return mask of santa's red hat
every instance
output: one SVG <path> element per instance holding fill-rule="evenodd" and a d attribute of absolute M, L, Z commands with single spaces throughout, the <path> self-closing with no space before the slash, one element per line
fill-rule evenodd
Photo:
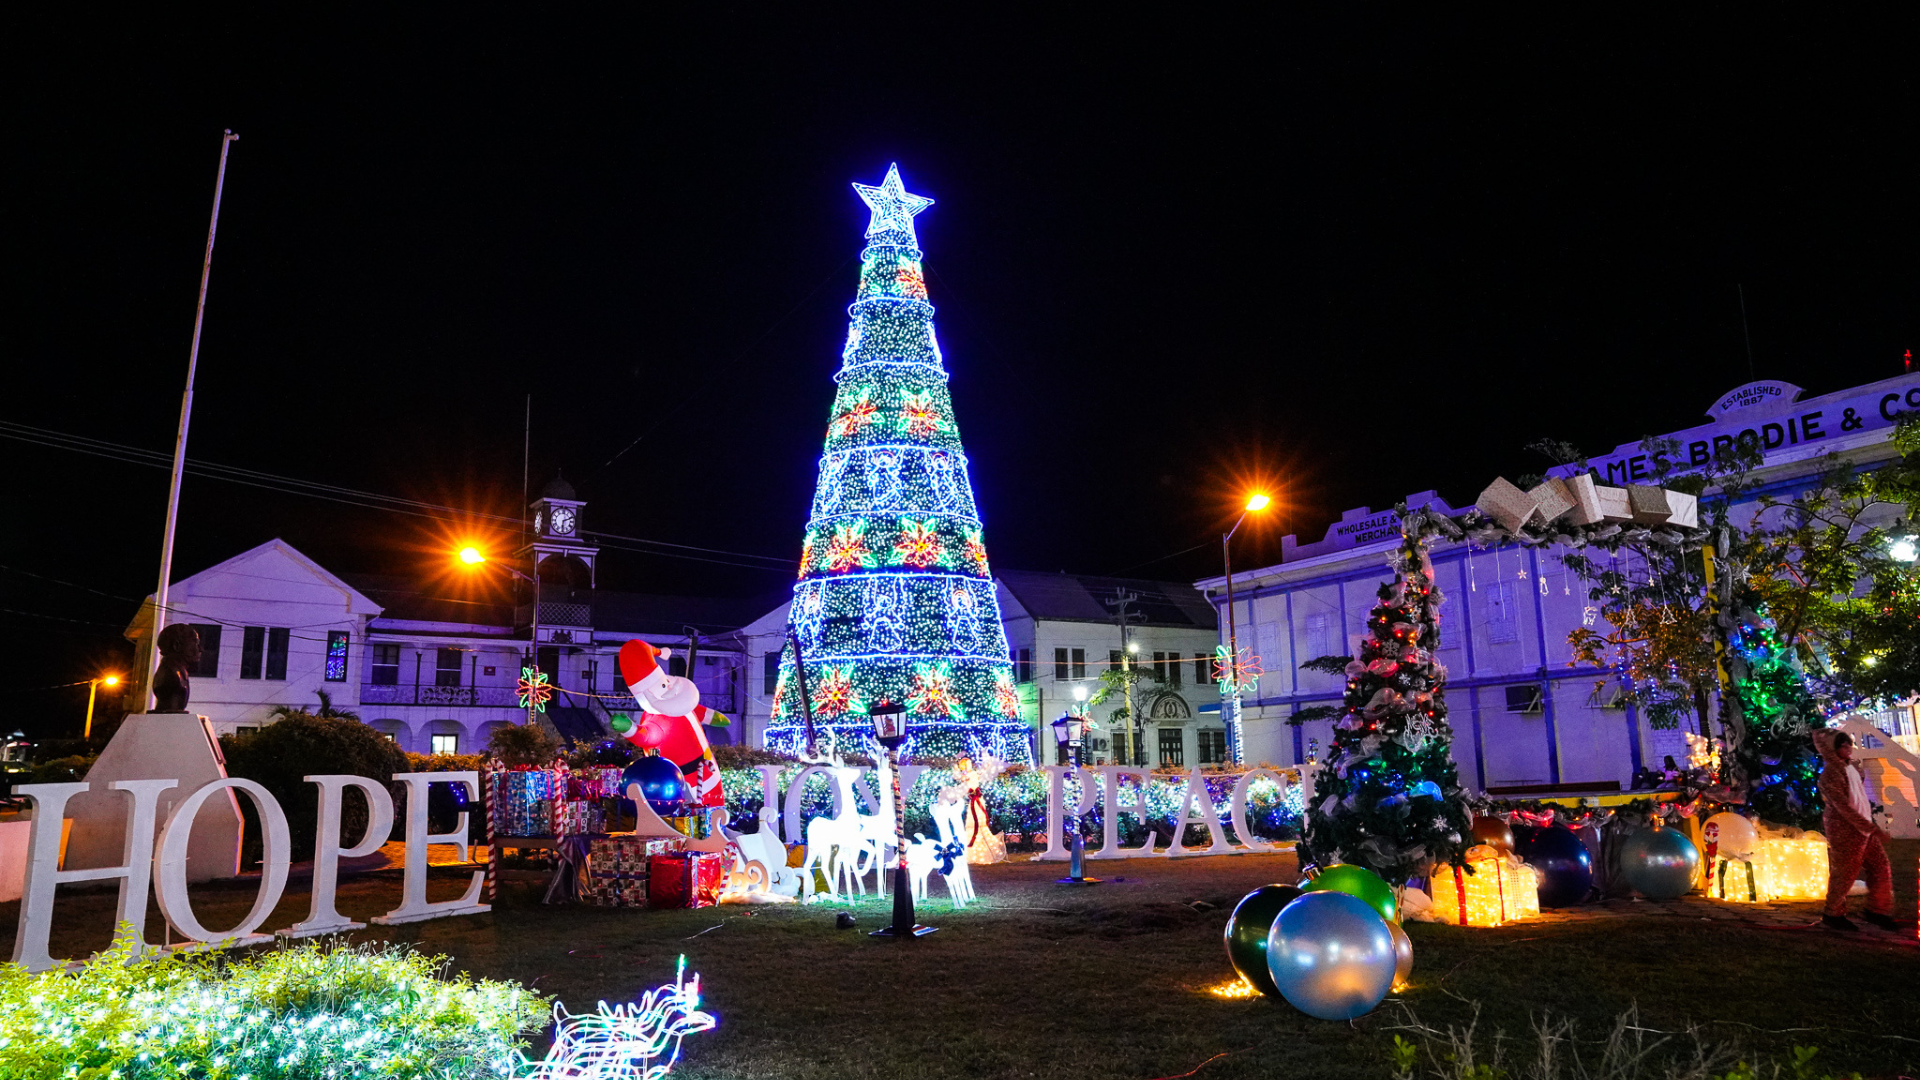
<path fill-rule="evenodd" d="M 644 641 L 635 639 L 628 641 L 622 646 L 618 655 L 619 666 L 625 683 L 637 693 L 642 688 L 656 688 L 661 691 L 665 691 L 667 674 L 660 666 L 659 660 L 670 654 Z"/>

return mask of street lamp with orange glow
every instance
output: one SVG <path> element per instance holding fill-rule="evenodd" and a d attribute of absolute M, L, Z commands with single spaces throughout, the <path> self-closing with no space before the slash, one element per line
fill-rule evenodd
<path fill-rule="evenodd" d="M 536 579 L 505 563 L 493 563 L 484 553 L 474 546 L 464 546 L 457 552 L 458 562 L 469 568 L 485 565 L 492 565 L 504 570 L 514 578 L 529 583 L 532 593 L 529 662 L 525 675 L 530 679 L 539 675 L 538 638 L 539 586 Z M 526 723 L 532 724 L 539 704 L 531 694 L 528 698 Z"/>
<path fill-rule="evenodd" d="M 1272 503 L 1268 495 L 1255 492 L 1247 499 L 1242 513 L 1233 526 L 1222 537 L 1223 564 L 1226 578 L 1226 592 L 1229 627 L 1228 653 L 1224 670 L 1230 679 L 1230 708 L 1226 724 L 1230 760 L 1236 764 L 1244 762 L 1244 753 L 1241 711 L 1241 678 L 1242 670 L 1237 643 L 1237 628 L 1233 596 L 1233 575 L 1231 567 L 1230 541 L 1249 513 L 1262 512 Z"/>
<path fill-rule="evenodd" d="M 102 684 L 111 690 L 119 686 L 121 679 L 117 674 L 108 674 L 89 680 L 89 700 L 83 735 L 83 739 L 91 739 L 91 726 L 94 714 L 97 691 Z"/>

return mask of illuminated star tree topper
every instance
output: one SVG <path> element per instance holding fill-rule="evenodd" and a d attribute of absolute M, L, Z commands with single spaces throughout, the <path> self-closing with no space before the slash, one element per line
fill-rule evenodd
<path fill-rule="evenodd" d="M 852 186 L 871 211 L 871 219 L 865 234 L 868 241 L 883 240 L 917 247 L 913 218 L 933 204 L 934 200 L 905 192 L 896 163 L 891 165 L 884 179 L 878 186 L 856 183 Z M 904 239 L 895 239 L 887 234 L 903 234 Z"/>

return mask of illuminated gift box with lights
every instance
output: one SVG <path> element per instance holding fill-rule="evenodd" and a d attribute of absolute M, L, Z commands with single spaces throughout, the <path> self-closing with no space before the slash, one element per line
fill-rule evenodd
<path fill-rule="evenodd" d="M 1788 832 L 1783 835 L 1763 836 L 1759 838 L 1749 860 L 1714 858 L 1707 880 L 1707 896 L 1733 902 L 1768 902 L 1786 900 L 1816 900 L 1825 898 L 1828 884 L 1828 848 L 1823 835 L 1817 832 Z"/>
<path fill-rule="evenodd" d="M 1433 915 L 1443 923 L 1471 926 L 1496 926 L 1539 914 L 1538 885 L 1533 869 L 1515 857 L 1502 858 L 1491 847 L 1480 845 L 1468 850 L 1466 860 L 1473 873 L 1454 867 L 1436 867 L 1429 882 Z"/>
<path fill-rule="evenodd" d="M 1795 836 L 1762 836 L 1752 861 L 1757 886 L 1766 900 L 1795 900 L 1824 899 L 1827 892 L 1829 867 L 1827 841 L 1819 832 L 1806 832 Z"/>

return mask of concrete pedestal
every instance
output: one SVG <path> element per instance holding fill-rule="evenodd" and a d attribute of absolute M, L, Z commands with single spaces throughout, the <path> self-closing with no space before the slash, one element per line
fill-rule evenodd
<path fill-rule="evenodd" d="M 207 718 L 183 712 L 129 715 L 85 777 L 91 789 L 68 802 L 66 814 L 72 823 L 62 870 L 117 867 L 124 857 L 124 835 L 130 803 L 128 795 L 107 789 L 113 780 L 172 779 L 179 785 L 160 794 L 155 822 L 156 836 L 175 806 L 201 787 L 226 778 L 224 760 Z M 229 789 L 208 800 L 197 813 L 188 848 L 186 878 L 189 884 L 238 876 L 243 822 L 237 800 Z"/>

